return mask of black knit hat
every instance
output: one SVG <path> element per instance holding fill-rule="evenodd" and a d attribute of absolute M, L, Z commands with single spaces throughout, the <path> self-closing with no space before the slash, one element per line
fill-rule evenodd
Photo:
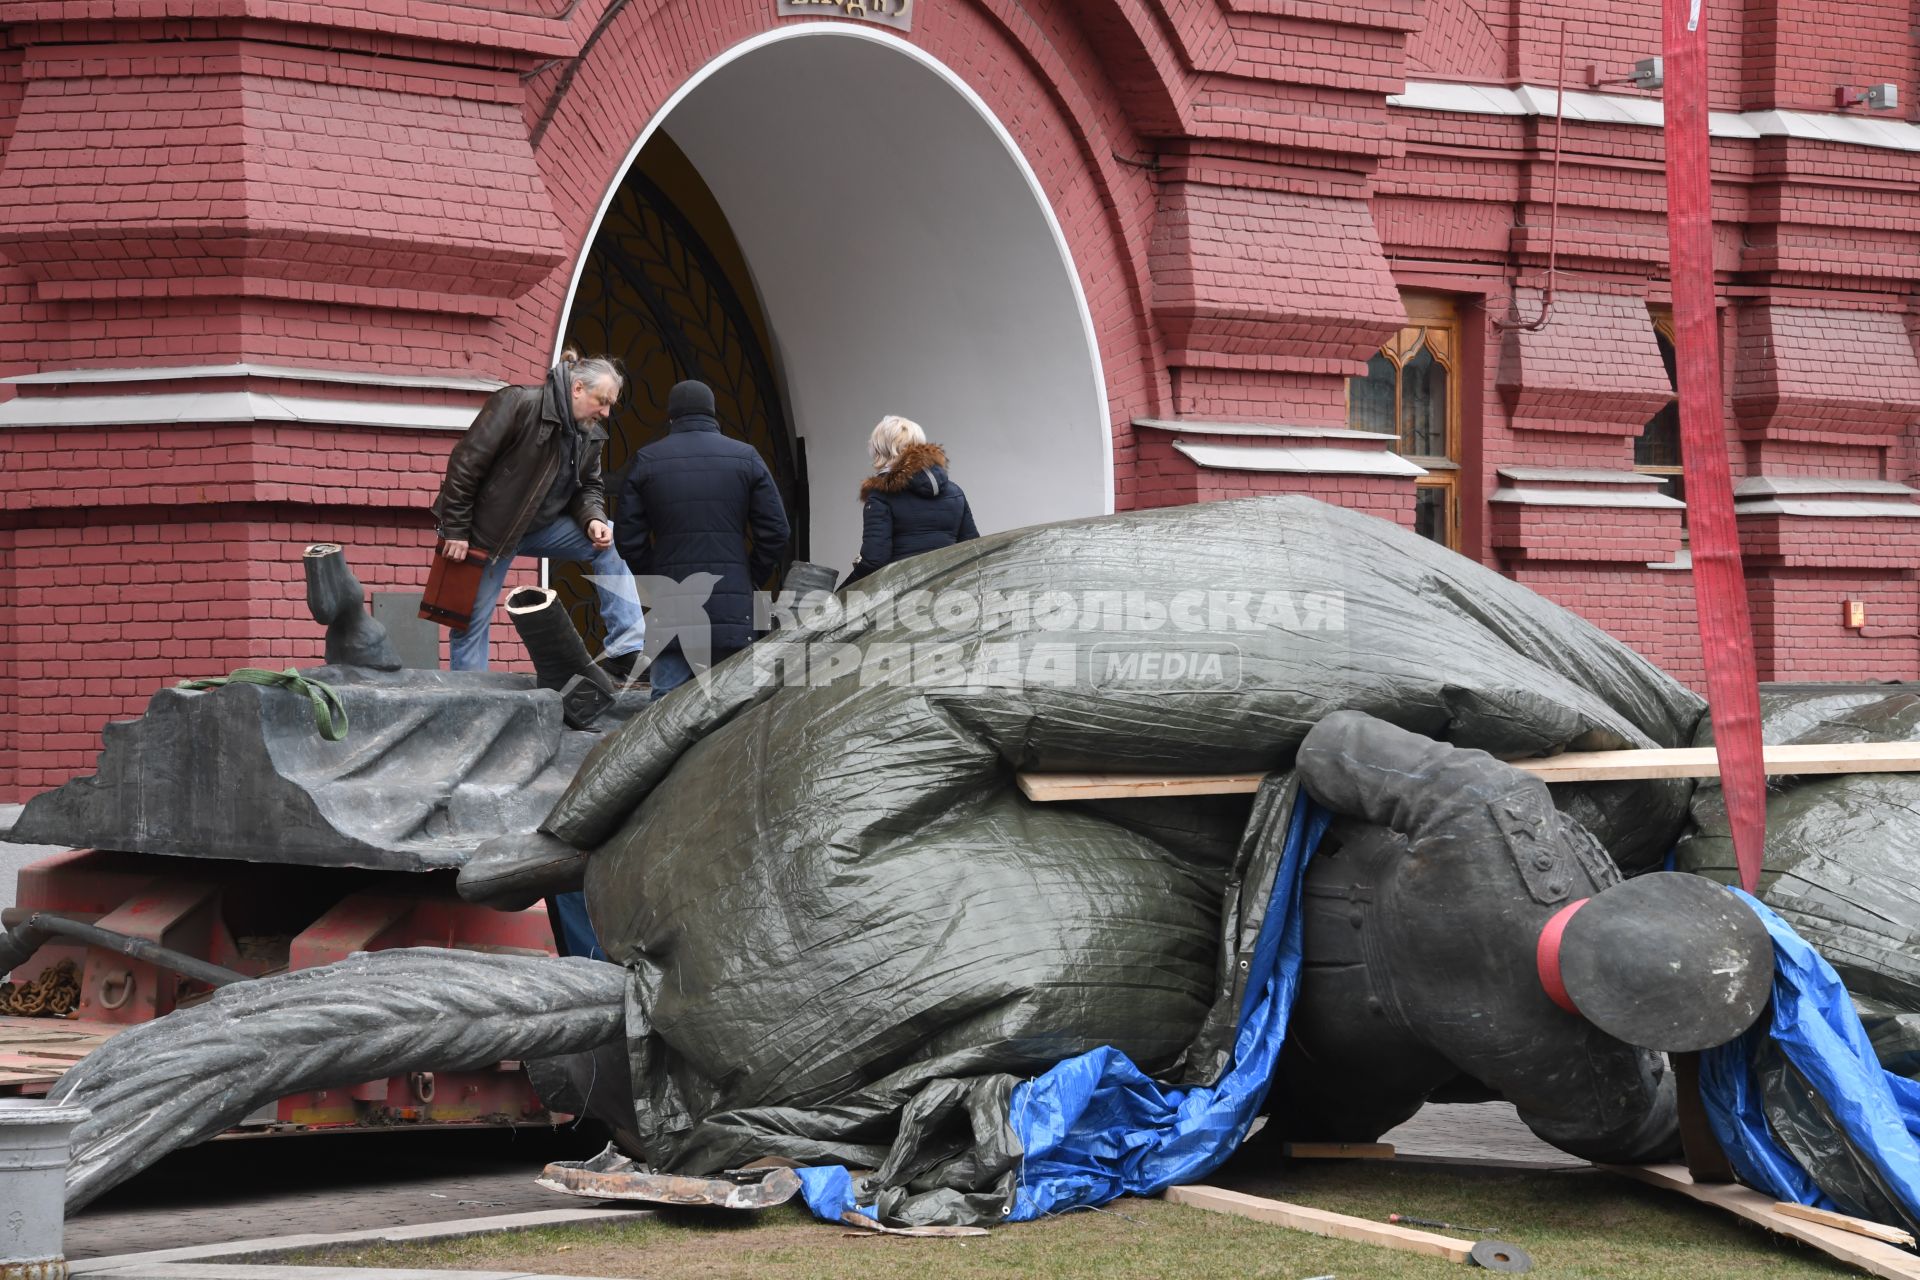
<path fill-rule="evenodd" d="M 715 415 L 715 401 L 713 393 L 708 384 L 695 380 L 686 380 L 675 384 L 670 390 L 667 401 L 667 416 L 670 421 L 693 414 Z"/>

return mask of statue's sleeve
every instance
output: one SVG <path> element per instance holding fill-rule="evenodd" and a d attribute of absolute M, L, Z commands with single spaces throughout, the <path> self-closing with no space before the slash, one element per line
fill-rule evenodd
<path fill-rule="evenodd" d="M 1296 759 L 1300 780 L 1310 795 L 1334 812 L 1389 828 L 1407 837 L 1413 850 L 1443 855 L 1448 847 L 1462 841 L 1509 840 L 1514 824 L 1549 834 L 1553 805 L 1545 783 L 1483 752 L 1441 743 L 1357 711 L 1339 711 L 1325 718 L 1307 734 Z"/>

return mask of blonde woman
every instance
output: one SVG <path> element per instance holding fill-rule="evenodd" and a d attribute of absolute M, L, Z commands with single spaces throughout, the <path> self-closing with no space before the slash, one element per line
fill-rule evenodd
<path fill-rule="evenodd" d="M 886 565 L 915 554 L 979 537 L 966 495 L 947 475 L 947 458 L 941 446 L 928 443 L 920 425 L 893 414 L 882 419 L 871 434 L 869 444 L 875 472 L 860 485 L 863 502 L 863 539 L 860 555 L 847 582 L 854 581 Z"/>

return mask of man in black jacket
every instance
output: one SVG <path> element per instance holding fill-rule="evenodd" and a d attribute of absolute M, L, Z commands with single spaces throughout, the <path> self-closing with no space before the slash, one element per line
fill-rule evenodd
<path fill-rule="evenodd" d="M 772 475 L 754 447 L 721 434 L 711 388 L 699 381 L 680 381 L 668 396 L 669 436 L 639 451 L 631 464 L 619 499 L 618 549 L 635 574 L 647 577 L 651 624 L 648 649 L 652 692 L 655 699 L 748 645 L 752 637 L 752 591 L 773 572 L 789 539 L 789 524 Z"/>
<path fill-rule="evenodd" d="M 602 454 L 608 435 L 601 425 L 622 390 L 619 370 L 606 359 L 583 360 L 569 349 L 543 385 L 504 388 L 490 397 L 452 452 L 434 509 L 444 557 L 463 560 L 471 546 L 489 555 L 469 627 L 448 637 L 452 670 L 487 670 L 492 610 L 516 555 L 588 561 L 607 630 L 605 665 L 623 674 L 643 642 L 643 618 L 626 566 L 613 546 L 614 530 L 605 510 Z"/>

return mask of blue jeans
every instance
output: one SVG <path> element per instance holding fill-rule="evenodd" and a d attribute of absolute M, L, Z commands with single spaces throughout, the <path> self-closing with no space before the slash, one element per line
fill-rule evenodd
<path fill-rule="evenodd" d="M 470 627 L 449 633 L 450 670 L 488 670 L 491 615 L 516 555 L 589 562 L 608 638 L 605 653 L 615 656 L 642 649 L 645 623 L 630 571 L 615 548 L 596 549 L 578 524 L 565 515 L 545 527 L 527 534 L 512 554 L 495 554 L 488 563 L 477 594 Z"/>
<path fill-rule="evenodd" d="M 674 638 L 647 669 L 651 692 L 649 700 L 657 700 L 667 693 L 692 679 L 694 673 L 681 648 L 679 640 Z M 715 667 L 740 649 L 714 645 L 711 662 Z"/>
<path fill-rule="evenodd" d="M 601 948 L 587 912 L 583 891 L 572 891 L 548 898 L 550 924 L 553 928 L 558 953 L 563 956 L 582 956 L 603 961 L 609 959 Z"/>

